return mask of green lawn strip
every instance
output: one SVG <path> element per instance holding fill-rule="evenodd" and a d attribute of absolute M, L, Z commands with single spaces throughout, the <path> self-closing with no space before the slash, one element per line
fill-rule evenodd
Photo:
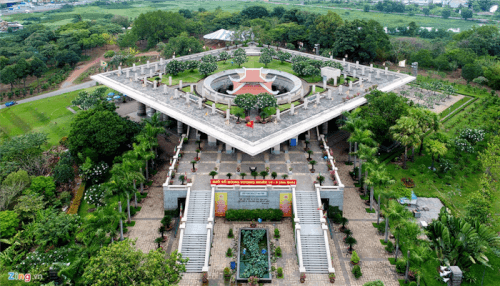
<path fill-rule="evenodd" d="M 47 132 L 49 140 L 49 146 L 56 144 L 63 136 L 67 136 L 70 130 L 69 125 L 74 114 L 66 108 L 71 105 L 71 102 L 78 94 L 82 90 L 78 90 L 56 96 L 35 101 L 16 105 L 11 107 L 0 110 L 0 126 L 3 133 L 9 137 L 20 135 L 33 131 L 40 132 Z M 92 87 L 84 90 L 91 91 L 98 87 Z"/>
<path fill-rule="evenodd" d="M 370 208 L 365 208 L 366 212 L 369 213 L 375 213 L 376 212 L 375 209 L 370 210 Z"/>
<path fill-rule="evenodd" d="M 190 92 L 190 86 L 185 86 L 187 87 L 183 87 L 182 90 L 183 91 L 187 93 L 188 92 Z"/>
<path fill-rule="evenodd" d="M 459 114 L 460 112 L 464 110 L 474 102 L 478 100 L 477 98 L 473 98 L 473 99 L 468 101 L 467 103 L 462 106 L 457 108 L 455 112 L 450 116 L 441 121 L 442 125 L 443 124 L 448 121 L 452 118 Z M 443 115 L 442 117 L 444 117 Z"/>
<path fill-rule="evenodd" d="M 360 195 L 360 198 L 363 200 L 369 200 L 369 196 L 367 195 L 362 196 L 364 195 Z"/>
<path fill-rule="evenodd" d="M 468 97 L 463 97 L 463 98 L 456 102 L 451 106 L 446 109 L 440 113 L 441 118 L 443 118 L 447 115 L 454 111 L 455 110 L 470 99 L 472 98 Z"/>
<path fill-rule="evenodd" d="M 239 111 L 241 112 L 245 112 L 243 111 L 245 110 L 237 106 L 231 106 L 231 108 L 230 113 L 234 115 L 235 114 Z M 216 106 L 216 108 L 225 112 L 227 110 L 228 106 L 229 105 L 217 103 Z M 211 101 L 206 101 L 205 103 L 210 106 L 214 103 Z"/>

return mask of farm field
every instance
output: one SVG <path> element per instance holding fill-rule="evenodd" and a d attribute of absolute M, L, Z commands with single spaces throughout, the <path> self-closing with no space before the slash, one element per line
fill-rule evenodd
<path fill-rule="evenodd" d="M 57 144 L 61 138 L 68 135 L 70 129 L 69 126 L 74 115 L 66 107 L 71 106 L 71 102 L 78 94 L 81 90 L 75 91 L 44 99 L 38 100 L 33 102 L 16 105 L 12 107 L 0 110 L 0 136 L 3 139 L 31 132 L 42 132 L 48 134 L 48 143 L 49 147 Z M 98 87 L 92 87 L 84 90 L 91 91 Z"/>
<path fill-rule="evenodd" d="M 147 1 L 143 1 L 121 7 L 118 5 L 114 5 L 109 8 L 105 6 L 95 6 L 75 7 L 73 11 L 47 14 L 40 18 L 42 23 L 54 28 L 71 22 L 75 14 L 80 14 L 83 20 L 96 20 L 103 19 L 106 14 L 120 15 L 134 18 L 143 13 L 156 10 L 178 11 L 180 9 L 196 10 L 199 8 L 203 8 L 209 11 L 214 10 L 219 7 L 223 10 L 233 12 L 240 11 L 245 8 L 250 6 L 261 5 L 270 10 L 279 5 L 273 3 L 253 2 L 231 1 L 178 1 L 174 2 L 166 1 L 162 3 L 155 3 Z M 413 20 L 418 25 L 424 27 L 430 27 L 447 29 L 452 28 L 468 29 L 479 24 L 473 21 L 470 21 L 429 17 L 400 15 L 370 12 L 368 13 L 360 11 L 331 7 L 332 3 L 323 3 L 311 5 L 298 5 L 298 1 L 283 2 L 283 6 L 287 9 L 295 8 L 311 12 L 323 14 L 330 10 L 336 12 L 345 20 L 361 19 L 364 20 L 376 20 L 386 27 L 395 27 L 407 24 Z M 10 21 L 21 21 L 39 14 L 15 14 L 4 18 Z"/>

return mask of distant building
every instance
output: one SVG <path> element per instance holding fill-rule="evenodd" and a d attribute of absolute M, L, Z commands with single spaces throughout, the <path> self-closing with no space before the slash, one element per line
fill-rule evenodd
<path fill-rule="evenodd" d="M 8 28 L 12 28 L 13 31 L 15 31 L 23 29 L 23 25 L 17 22 L 11 22 L 3 21 L 1 22 L 0 23 L 0 32 L 7 32 L 8 30 Z"/>

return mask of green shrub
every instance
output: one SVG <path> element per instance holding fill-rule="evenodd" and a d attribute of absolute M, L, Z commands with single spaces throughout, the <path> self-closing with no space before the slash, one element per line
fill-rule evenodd
<path fill-rule="evenodd" d="M 115 55 L 115 51 L 111 50 L 109 50 L 105 52 L 104 57 L 106 58 L 110 58 L 114 56 Z"/>
<path fill-rule="evenodd" d="M 18 184 L 20 185 L 22 189 L 29 186 L 31 181 L 29 176 L 27 172 L 24 170 L 19 169 L 17 172 L 13 172 L 8 175 L 2 183 L 5 186 L 13 186 L 14 184 Z"/>
<path fill-rule="evenodd" d="M 174 210 L 164 210 L 164 215 L 167 216 L 165 215 L 170 215 L 172 217 L 179 217 L 180 211 L 178 208 Z M 146 197 L 144 196 L 148 194 L 146 193 L 145 193 L 141 196 Z"/>
<path fill-rule="evenodd" d="M 417 282 L 413 281 L 411 282 L 410 282 L 409 286 L 417 286 Z"/>
<path fill-rule="evenodd" d="M 255 209 L 251 210 L 247 209 L 242 209 L 238 210 L 232 209 L 226 210 L 226 219 L 229 221 L 247 221 L 256 220 L 259 218 L 263 219 L 261 220 L 280 221 L 283 217 L 283 212 L 279 209 Z"/>
<path fill-rule="evenodd" d="M 233 253 L 232 255 L 232 248 L 228 248 L 227 252 L 226 253 L 226 257 L 232 257 Z"/>
<path fill-rule="evenodd" d="M 396 262 L 396 271 L 401 274 L 404 273 L 405 273 L 406 269 L 406 263 L 405 259 L 401 258 Z"/>
<path fill-rule="evenodd" d="M 56 182 L 60 184 L 64 183 L 68 183 L 72 181 L 73 181 L 74 177 L 75 177 L 74 170 L 72 166 L 68 164 L 61 164 L 59 163 L 55 166 L 54 171 L 54 178 Z"/>
<path fill-rule="evenodd" d="M 277 247 L 275 250 L 275 253 L 277 257 L 281 257 L 282 256 L 282 252 L 281 247 Z"/>
<path fill-rule="evenodd" d="M 43 194 L 46 199 L 54 197 L 56 188 L 54 181 L 55 180 L 51 177 L 39 176 L 35 178 L 32 181 L 30 188 L 33 192 L 41 195 Z"/>
<path fill-rule="evenodd" d="M 392 242 L 393 241 L 388 240 L 387 245 L 385 248 L 386 251 L 390 253 L 393 253 L 394 251 L 394 246 Z"/>
<path fill-rule="evenodd" d="M 356 251 L 353 251 L 351 258 L 351 262 L 353 262 L 355 264 L 359 263 L 360 259 L 359 256 L 358 256 Z"/>
<path fill-rule="evenodd" d="M 283 278 L 283 271 L 282 267 L 278 267 L 277 272 L 277 277 L 279 278 Z"/>
<path fill-rule="evenodd" d="M 352 270 L 352 272 L 356 279 L 360 278 L 362 275 L 362 273 L 359 265 L 355 265 Z"/>
<path fill-rule="evenodd" d="M 13 211 L 7 210 L 5 211 L 1 211 L 0 214 L 0 238 L 8 238 L 16 234 L 16 228 L 19 227 L 19 221 L 18 214 Z"/>
<path fill-rule="evenodd" d="M 381 281 L 379 280 L 375 280 L 377 281 L 371 281 L 364 284 L 362 285 L 365 286 L 384 286 L 384 283 Z"/>
<path fill-rule="evenodd" d="M 234 236 L 233 229 L 231 228 L 229 229 L 228 238 L 234 238 Z"/>
<path fill-rule="evenodd" d="M 275 239 L 280 238 L 280 232 L 278 228 L 275 228 L 274 231 L 274 237 L 277 238 Z"/>
<path fill-rule="evenodd" d="M 163 219 L 162 218 L 161 222 L 165 227 L 169 227 L 172 221 L 172 217 L 169 215 L 165 215 Z"/>
<path fill-rule="evenodd" d="M 382 222 L 377 225 L 377 230 L 381 233 L 385 233 L 385 223 L 382 223 Z"/>

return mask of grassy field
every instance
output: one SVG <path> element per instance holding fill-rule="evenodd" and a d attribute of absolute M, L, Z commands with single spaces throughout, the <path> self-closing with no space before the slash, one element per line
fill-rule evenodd
<path fill-rule="evenodd" d="M 3 139 L 31 132 L 43 132 L 48 134 L 49 142 L 49 147 L 57 144 L 61 138 L 68 135 L 69 131 L 69 126 L 74 115 L 66 108 L 71 105 L 71 101 L 78 95 L 79 91 L 74 91 L 67 93 L 52 97 L 18 105 L 0 110 L 0 135 Z M 95 89 L 96 87 L 85 89 L 89 91 Z"/>
<path fill-rule="evenodd" d="M 129 5 L 121 7 L 120 5 L 104 6 L 93 6 L 75 7 L 73 11 L 69 12 L 43 14 L 41 22 L 49 26 L 54 28 L 71 22 L 74 15 L 80 14 L 84 20 L 96 20 L 103 19 L 106 14 L 120 15 L 134 18 L 143 13 L 156 10 L 178 11 L 180 9 L 196 10 L 199 8 L 203 8 L 209 11 L 213 11 L 218 7 L 225 11 L 236 12 L 250 6 L 259 5 L 264 6 L 270 11 L 279 5 L 261 2 L 221 1 L 178 1 L 176 2 L 166 1 L 162 3 L 146 1 L 137 1 Z M 295 8 L 311 12 L 323 14 L 330 10 L 336 12 L 345 20 L 361 19 L 366 20 L 375 20 L 379 22 L 385 27 L 394 27 L 406 25 L 413 20 L 418 25 L 424 27 L 444 28 L 445 29 L 454 28 L 467 29 L 479 23 L 471 21 L 438 18 L 419 16 L 400 15 L 372 12 L 367 13 L 355 10 L 347 10 L 344 8 L 334 7 L 335 3 L 323 3 L 300 6 L 295 6 L 300 1 L 287 1 L 282 4 L 287 9 Z M 4 18 L 10 21 L 19 21 L 40 14 L 15 14 Z"/>

